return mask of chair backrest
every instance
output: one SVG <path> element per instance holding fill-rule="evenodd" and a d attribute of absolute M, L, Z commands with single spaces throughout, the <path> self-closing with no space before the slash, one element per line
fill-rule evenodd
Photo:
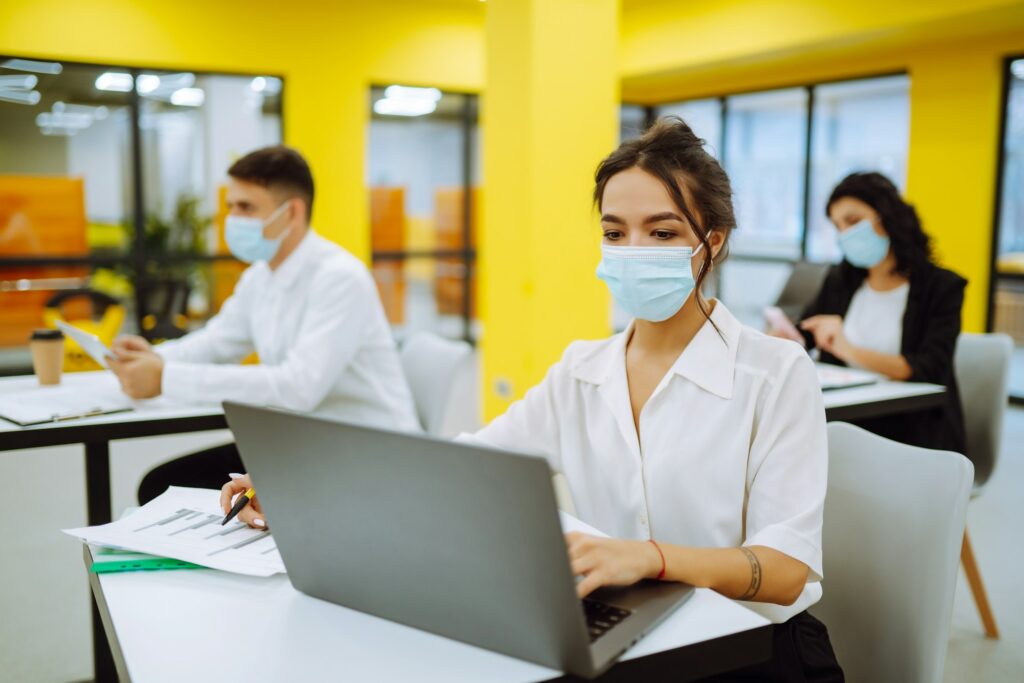
<path fill-rule="evenodd" d="M 793 264 L 791 272 L 782 290 L 776 300 L 775 305 L 779 308 L 794 322 L 798 321 L 804 309 L 814 300 L 820 289 L 831 264 L 799 261 Z"/>
<path fill-rule="evenodd" d="M 1003 419 L 1008 399 L 1008 377 L 1014 342 L 1007 334 L 964 334 L 959 336 L 954 358 L 954 369 L 962 404 L 966 433 L 967 456 L 973 462 L 975 469 L 975 487 L 981 487 L 986 483 L 994 471 L 1001 445 Z"/>
<path fill-rule="evenodd" d="M 828 424 L 830 458 L 823 530 L 823 599 L 810 610 L 827 625 L 836 654 L 849 682 L 937 683 L 942 680 L 967 507 L 973 480 L 973 466 L 963 455 L 899 444 L 846 423 Z"/>
<path fill-rule="evenodd" d="M 416 332 L 403 343 L 400 353 L 402 365 L 411 390 L 416 410 L 422 426 L 427 433 L 437 436 L 453 436 L 462 431 L 472 430 L 476 420 L 477 407 L 472 384 L 472 348 L 468 343 L 443 338 L 428 332 Z"/>

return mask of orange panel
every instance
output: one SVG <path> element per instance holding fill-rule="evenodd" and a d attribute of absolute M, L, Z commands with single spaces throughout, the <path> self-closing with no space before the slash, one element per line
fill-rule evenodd
<path fill-rule="evenodd" d="M 0 257 L 88 256 L 83 178 L 0 175 Z M 25 345 L 32 330 L 43 325 L 42 314 L 43 304 L 54 292 L 0 292 L 0 347 Z M 0 268 L 0 280 L 35 279 L 62 277 L 82 277 L 88 274 L 88 267 L 63 267 L 37 268 Z"/>
<path fill-rule="evenodd" d="M 464 203 L 464 193 L 462 188 L 447 188 L 437 190 L 435 194 L 436 228 L 439 249 L 462 249 L 464 244 L 463 227 Z M 461 315 L 463 310 L 463 280 L 468 275 L 464 272 L 462 259 L 438 259 L 435 296 L 439 313 L 447 315 Z M 472 214 L 470 218 L 470 233 L 471 247 L 476 245 L 478 209 L 478 189 L 473 187 L 471 194 Z M 471 317 L 476 317 L 476 297 L 471 297 Z M 470 290 L 475 292 L 475 273 L 470 273 Z"/>
<path fill-rule="evenodd" d="M 398 251 L 404 248 L 405 219 L 404 208 L 404 187 L 371 187 L 370 192 L 371 214 L 371 243 L 374 251 Z M 393 324 L 401 324 L 404 320 L 404 311 L 406 286 L 402 262 L 396 261 L 374 263 L 372 270 L 389 321 Z"/>

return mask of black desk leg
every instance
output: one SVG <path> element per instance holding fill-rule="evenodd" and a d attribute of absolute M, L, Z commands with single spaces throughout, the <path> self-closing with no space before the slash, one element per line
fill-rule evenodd
<path fill-rule="evenodd" d="M 87 518 L 89 526 L 108 523 L 112 518 L 109 448 L 109 443 L 105 441 L 85 443 Z M 94 680 L 98 683 L 117 683 L 117 675 L 110 648 L 95 600 L 91 595 L 94 668 Z"/>

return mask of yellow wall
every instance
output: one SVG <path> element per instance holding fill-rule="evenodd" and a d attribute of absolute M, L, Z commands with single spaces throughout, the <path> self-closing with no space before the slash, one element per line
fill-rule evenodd
<path fill-rule="evenodd" d="M 262 0 L 227 2 L 204 0 L 107 0 L 86 3 L 75 0 L 26 0 L 0 3 L 0 54 L 148 67 L 277 74 L 285 77 L 285 142 L 298 148 L 311 163 L 318 190 L 313 223 L 317 230 L 367 260 L 370 252 L 368 198 L 364 176 L 370 83 L 428 84 L 456 90 L 479 91 L 483 80 L 482 5 L 391 0 L 384 2 L 342 2 L 324 0 L 293 3 Z"/>
<path fill-rule="evenodd" d="M 964 329 L 978 332 L 985 326 L 995 190 L 1002 61 L 1005 56 L 1024 52 L 1024 2 L 1002 0 L 885 2 L 877 0 L 817 2 L 810 0 L 732 2 L 708 0 L 692 3 L 634 2 L 636 11 L 625 13 L 622 31 L 624 100 L 651 103 L 906 70 L 911 76 L 911 116 L 907 196 L 920 212 L 926 231 L 932 235 L 941 262 L 970 279 L 964 311 Z"/>
<path fill-rule="evenodd" d="M 600 230 L 590 201 L 594 170 L 616 144 L 619 102 L 616 39 L 618 16 L 617 0 L 489 0 L 487 22 L 487 91 L 482 103 L 485 193 L 480 251 L 484 413 L 489 418 L 504 411 L 508 404 L 538 382 L 573 339 L 600 338 L 610 334 L 609 294 L 594 274 L 599 258 Z"/>

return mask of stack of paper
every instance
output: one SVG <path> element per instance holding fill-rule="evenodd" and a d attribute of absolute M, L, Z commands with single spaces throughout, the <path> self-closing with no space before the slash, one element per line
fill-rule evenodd
<path fill-rule="evenodd" d="M 132 401 L 117 389 L 116 385 L 92 387 L 60 385 L 34 388 L 0 395 L 0 416 L 21 426 L 25 426 L 101 414 L 131 410 L 133 406 Z"/>
<path fill-rule="evenodd" d="M 870 385 L 878 382 L 882 379 L 880 375 L 866 371 L 818 362 L 816 366 L 820 386 L 823 391 L 828 390 Z"/>
<path fill-rule="evenodd" d="M 253 529 L 236 519 L 221 527 L 224 515 L 219 505 L 219 490 L 171 487 L 165 493 L 126 517 L 106 525 L 65 530 L 69 534 L 91 544 L 111 547 L 175 559 L 225 571 L 256 576 L 268 576 L 286 571 L 270 531 Z"/>

